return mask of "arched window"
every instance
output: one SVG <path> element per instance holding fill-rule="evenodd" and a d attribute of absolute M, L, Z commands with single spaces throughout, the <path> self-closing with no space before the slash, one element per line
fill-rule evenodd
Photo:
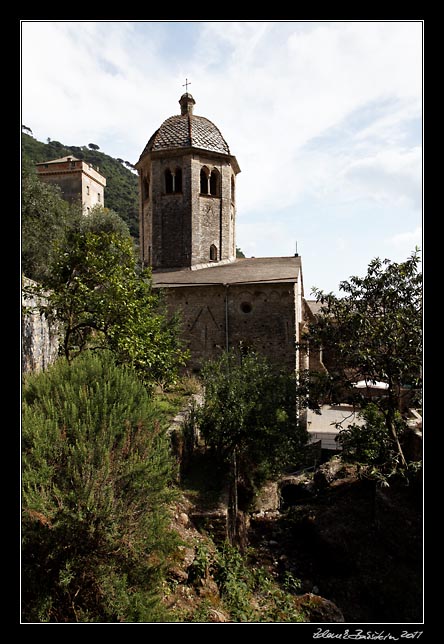
<path fill-rule="evenodd" d="M 142 182 L 143 198 L 143 199 L 147 199 L 149 196 L 149 181 L 148 176 L 145 175 L 143 178 Z"/>
<path fill-rule="evenodd" d="M 173 193 L 173 176 L 170 169 L 169 168 L 165 170 L 165 194 L 169 194 Z"/>
<path fill-rule="evenodd" d="M 200 175 L 200 190 L 201 194 L 208 194 L 208 178 L 209 170 L 205 166 L 201 168 Z"/>
<path fill-rule="evenodd" d="M 210 261 L 217 261 L 217 248 L 213 243 L 210 248 Z"/>
<path fill-rule="evenodd" d="M 180 168 L 176 168 L 175 172 L 174 183 L 174 192 L 179 193 L 177 192 L 182 192 L 182 171 Z"/>
<path fill-rule="evenodd" d="M 231 201 L 234 205 L 235 201 L 235 179 L 233 174 L 231 177 Z"/>
<path fill-rule="evenodd" d="M 211 172 L 210 179 L 210 194 L 214 196 L 219 196 L 220 192 L 220 173 L 215 169 Z"/>

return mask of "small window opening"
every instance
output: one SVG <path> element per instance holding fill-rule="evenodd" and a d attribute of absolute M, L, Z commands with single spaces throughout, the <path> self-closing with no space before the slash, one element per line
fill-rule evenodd
<path fill-rule="evenodd" d="M 248 302 L 242 302 L 241 306 L 240 307 L 242 312 L 247 314 L 251 312 L 252 310 L 252 305 Z"/>
<path fill-rule="evenodd" d="M 231 178 L 231 200 L 234 205 L 235 202 L 235 182 L 234 175 L 232 175 Z"/>
<path fill-rule="evenodd" d="M 210 178 L 210 194 L 214 196 L 219 196 L 219 190 L 220 182 L 219 180 L 220 176 L 218 171 L 214 169 L 211 173 Z"/>
<path fill-rule="evenodd" d="M 210 261 L 217 261 L 217 248 L 213 243 L 210 248 Z"/>
<path fill-rule="evenodd" d="M 208 194 L 208 172 L 207 168 L 203 167 L 201 170 L 200 175 L 200 190 L 201 194 Z"/>
<path fill-rule="evenodd" d="M 144 176 L 143 179 L 142 184 L 143 194 L 143 198 L 146 199 L 149 197 L 149 180 L 147 176 Z"/>
<path fill-rule="evenodd" d="M 165 191 L 168 195 L 169 194 L 173 193 L 173 176 L 170 169 L 166 169 L 165 172 Z"/>
<path fill-rule="evenodd" d="M 90 193 L 90 186 L 86 186 L 86 193 L 89 197 Z"/>

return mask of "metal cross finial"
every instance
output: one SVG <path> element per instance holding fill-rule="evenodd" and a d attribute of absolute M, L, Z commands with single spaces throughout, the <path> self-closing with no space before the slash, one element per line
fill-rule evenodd
<path fill-rule="evenodd" d="M 186 87 L 186 93 L 188 93 L 188 85 L 192 84 L 191 83 L 191 81 L 190 83 L 186 77 L 186 81 L 185 84 L 181 85 Z"/>

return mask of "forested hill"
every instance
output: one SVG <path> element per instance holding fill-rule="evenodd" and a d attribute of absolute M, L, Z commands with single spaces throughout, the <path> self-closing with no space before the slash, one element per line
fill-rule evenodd
<path fill-rule="evenodd" d="M 33 164 L 72 155 L 98 167 L 101 174 L 106 178 L 107 184 L 105 190 L 105 206 L 117 212 L 128 225 L 132 236 L 137 240 L 139 236 L 138 215 L 138 181 L 137 176 L 130 168 L 132 164 L 122 159 L 116 159 L 100 151 L 94 143 L 81 146 L 69 146 L 56 141 L 50 140 L 46 143 L 36 140 L 33 136 L 22 132 L 22 161 L 23 165 L 28 163 Z"/>

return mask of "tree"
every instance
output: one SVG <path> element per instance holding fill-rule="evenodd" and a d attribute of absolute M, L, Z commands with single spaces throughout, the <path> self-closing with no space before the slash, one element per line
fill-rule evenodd
<path fill-rule="evenodd" d="M 242 250 L 238 247 L 236 247 L 236 257 L 239 258 L 245 258 L 245 255 Z"/>
<path fill-rule="evenodd" d="M 62 357 L 44 372 L 26 376 L 23 389 L 22 442 L 22 589 L 23 621 L 90 622 L 157 621 L 162 619 L 160 584 L 167 557 L 175 544 L 169 525 L 168 505 L 171 501 L 172 464 L 168 440 L 157 420 L 156 407 L 143 385 L 129 369 L 117 366 L 110 352 L 81 354 L 71 365 Z"/>
<path fill-rule="evenodd" d="M 421 387 L 422 345 L 422 274 L 418 271 L 419 254 L 417 249 L 405 262 L 397 263 L 377 258 L 370 262 L 366 276 L 362 278 L 354 276 L 340 284 L 340 289 L 345 295 L 341 297 L 315 289 L 316 298 L 323 306 L 316 322 L 311 326 L 300 347 L 321 348 L 329 358 L 329 374 L 325 377 L 311 374 L 311 392 L 312 404 L 323 395 L 327 394 L 332 402 L 342 402 L 347 398 L 363 405 L 365 401 L 354 386 L 357 381 L 365 381 L 369 387 L 380 380 L 388 385 L 384 396 L 374 400 L 384 417 L 385 430 L 401 465 L 406 464 L 399 438 L 398 412 L 402 411 L 402 399 L 406 392 L 419 391 Z"/>
<path fill-rule="evenodd" d="M 90 149 L 95 150 L 96 150 L 96 151 L 100 149 L 100 148 L 97 144 L 91 143 L 89 143 L 88 146 Z"/>
<path fill-rule="evenodd" d="M 84 350 L 111 349 L 119 362 L 131 365 L 148 387 L 156 382 L 165 383 L 175 379 L 179 365 L 183 363 L 185 358 L 177 339 L 177 318 L 168 319 L 161 295 L 152 290 L 149 270 L 138 271 L 133 245 L 128 229 L 117 214 L 98 207 L 89 216 L 81 218 L 76 227 L 71 227 L 55 252 L 44 285 L 49 293 L 41 309 L 49 319 L 54 318 L 62 325 L 62 347 L 64 356 L 69 361 Z"/>
<path fill-rule="evenodd" d="M 75 225 L 75 221 L 81 217 L 81 209 L 70 205 L 62 198 L 60 187 L 47 184 L 39 179 L 33 167 L 26 163 L 23 168 L 22 177 L 21 241 L 22 245 L 22 272 L 31 279 L 41 281 L 45 279 L 56 242 L 61 240 L 68 226 Z"/>
<path fill-rule="evenodd" d="M 233 464 L 236 487 L 240 479 L 248 490 L 253 491 L 266 480 L 280 473 L 289 465 L 295 465 L 300 461 L 302 447 L 306 444 L 307 434 L 297 420 L 296 375 L 283 372 L 276 372 L 264 357 L 251 352 L 240 359 L 233 351 L 223 354 L 219 360 L 207 363 L 202 372 L 205 394 L 203 406 L 197 410 L 197 422 L 202 436 L 207 444 L 222 461 Z"/>
<path fill-rule="evenodd" d="M 338 436 L 338 441 L 342 448 L 341 459 L 377 467 L 384 470 L 388 466 L 389 473 L 392 465 L 397 459 L 396 447 L 387 430 L 384 414 L 380 410 L 374 403 L 370 402 L 358 414 L 364 421 L 362 425 L 352 424 L 341 430 Z M 401 415 L 397 410 L 394 421 L 398 436 L 402 435 L 405 425 Z"/>

